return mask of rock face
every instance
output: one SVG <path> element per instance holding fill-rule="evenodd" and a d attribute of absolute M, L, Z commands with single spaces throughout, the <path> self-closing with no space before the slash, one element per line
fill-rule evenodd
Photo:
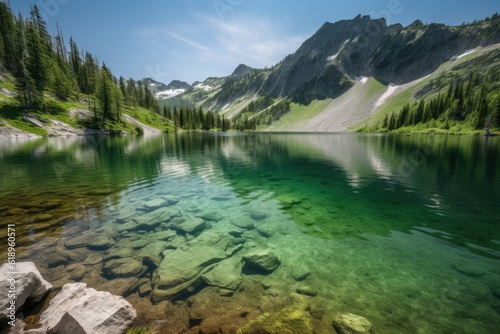
<path fill-rule="evenodd" d="M 276 333 L 283 334 L 312 334 L 313 330 L 310 317 L 305 311 L 299 309 L 287 308 L 273 314 L 265 313 L 242 328 L 237 331 L 236 334 L 272 334 Z"/>
<path fill-rule="evenodd" d="M 121 297 L 114 296 L 108 292 L 100 292 L 93 289 L 88 289 L 85 283 L 65 284 L 61 292 L 51 301 L 49 306 L 42 314 L 40 320 L 42 327 L 40 330 L 55 334 L 86 334 L 90 333 L 97 334 L 122 334 L 129 328 L 136 317 L 136 312 L 128 302 Z"/>
<path fill-rule="evenodd" d="M 333 322 L 333 326 L 338 334 L 373 334 L 372 325 L 366 318 L 352 314 L 345 314 L 335 318 Z"/>
<path fill-rule="evenodd" d="M 9 313 L 8 309 L 11 298 L 8 297 L 10 288 L 12 276 L 9 272 L 15 272 L 15 292 L 16 298 L 15 308 L 16 312 L 27 300 L 34 302 L 40 301 L 47 292 L 52 289 L 52 285 L 44 280 L 34 263 L 30 262 L 20 262 L 15 265 L 14 271 L 9 268 L 9 264 L 3 264 L 0 268 L 0 282 L 2 282 L 2 289 L 0 289 L 0 323 L 4 323 L 13 319 L 8 318 Z M 8 288 L 4 288 L 6 283 Z"/>
<path fill-rule="evenodd" d="M 247 254 L 243 256 L 243 260 L 248 264 L 257 269 L 262 270 L 267 272 L 271 272 L 275 270 L 281 263 L 279 258 L 272 252 L 268 250 L 262 250 L 260 251 L 255 251 Z"/>

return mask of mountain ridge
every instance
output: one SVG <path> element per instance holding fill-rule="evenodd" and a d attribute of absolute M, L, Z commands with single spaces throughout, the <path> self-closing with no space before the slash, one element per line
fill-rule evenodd
<path fill-rule="evenodd" d="M 308 106 L 313 100 L 337 99 L 354 87 L 357 82 L 356 78 L 372 78 L 386 86 L 393 84 L 397 86 L 405 85 L 429 75 L 438 70 L 441 65 L 469 51 L 500 43 L 500 18 L 497 14 L 485 20 L 459 26 L 448 26 L 436 23 L 424 24 L 418 20 L 405 27 L 400 24 L 387 25 L 386 19 L 372 19 L 368 16 L 359 15 L 352 19 L 338 21 L 334 23 L 326 22 L 294 52 L 270 68 L 249 70 L 243 75 L 233 75 L 243 69 L 245 65 L 239 65 L 231 75 L 221 78 L 212 78 L 197 83 L 195 87 L 207 87 L 204 92 L 192 87 L 171 101 L 177 105 L 185 103 L 198 106 L 235 119 L 243 117 L 249 103 L 267 97 L 277 100 L 290 99 L 292 102 Z"/>

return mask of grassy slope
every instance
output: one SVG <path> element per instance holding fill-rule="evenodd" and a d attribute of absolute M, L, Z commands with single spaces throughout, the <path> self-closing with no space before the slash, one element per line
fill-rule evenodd
<path fill-rule="evenodd" d="M 276 131 L 285 130 L 290 127 L 301 123 L 309 120 L 314 117 L 326 108 L 333 100 L 331 99 L 327 99 L 325 100 L 314 100 L 307 106 L 294 103 L 291 104 L 291 108 L 290 112 L 283 116 L 279 121 L 275 122 L 270 126 L 260 126 L 258 130 L 263 130 Z"/>
<path fill-rule="evenodd" d="M 42 136 L 46 136 L 48 131 L 23 120 L 23 115 L 28 114 L 36 115 L 42 122 L 48 125 L 50 124 L 50 119 L 61 121 L 75 128 L 81 128 L 89 124 L 84 124 L 74 117 L 69 116 L 69 111 L 73 109 L 88 109 L 88 104 L 74 101 L 63 102 L 54 98 L 47 97 L 45 102 L 46 106 L 45 110 L 25 109 L 19 106 L 18 102 L 15 98 L 0 93 L 0 126 L 7 124 L 20 130 Z M 130 115 L 142 123 L 159 129 L 163 131 L 174 131 L 173 125 L 167 121 L 162 122 L 163 117 L 139 107 L 133 108 L 125 105 L 122 112 Z M 125 131 L 134 134 L 136 126 L 123 121 L 120 124 L 106 124 L 106 129 L 114 131 Z M 9 76 L 4 76 L 0 78 L 0 89 L 4 88 L 10 91 L 15 91 L 15 87 L 12 80 Z"/>

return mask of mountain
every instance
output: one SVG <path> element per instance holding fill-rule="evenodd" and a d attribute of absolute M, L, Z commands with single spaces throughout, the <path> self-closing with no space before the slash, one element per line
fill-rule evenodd
<path fill-rule="evenodd" d="M 312 106 L 314 116 L 321 114 L 325 110 L 353 104 L 347 102 L 352 100 L 360 109 L 358 115 L 330 129 L 319 127 L 321 131 L 344 130 L 369 116 L 401 91 L 402 86 L 411 84 L 435 73 L 445 64 L 470 54 L 472 57 L 479 56 L 484 49 L 500 42 L 500 18 L 496 13 L 492 18 L 459 26 L 448 26 L 441 24 L 424 24 L 418 20 L 406 27 L 399 24 L 387 25 L 386 19 L 372 19 L 368 16 L 359 15 L 353 19 L 330 23 L 326 23 L 294 52 L 272 67 L 265 69 L 254 69 L 240 64 L 230 76 L 222 78 L 210 78 L 203 82 L 198 82 L 174 99 L 176 105 L 186 104 L 200 106 L 231 118 L 266 116 L 265 123 L 270 125 L 288 114 L 296 106 Z M 279 103 L 286 100 L 292 102 L 290 106 Z M 370 98 L 358 94 L 373 94 Z M 357 87 L 366 83 L 365 88 Z M 439 92 L 431 90 L 427 94 Z M 286 126 L 279 129 L 287 130 Z"/>
<path fill-rule="evenodd" d="M 158 99 L 161 100 L 170 98 L 182 94 L 191 86 L 187 83 L 182 81 L 176 80 L 171 81 L 168 85 L 154 80 L 154 79 L 148 77 L 141 80 L 148 83 L 157 100 Z"/>

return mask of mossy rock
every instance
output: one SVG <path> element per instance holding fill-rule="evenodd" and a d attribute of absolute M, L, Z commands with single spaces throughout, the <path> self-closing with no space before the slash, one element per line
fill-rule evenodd
<path fill-rule="evenodd" d="M 287 308 L 275 313 L 266 313 L 252 321 L 242 328 L 240 328 L 235 334 L 295 334 L 299 333 L 304 334 L 313 334 L 313 329 L 311 319 L 308 313 L 303 310 L 296 308 Z"/>

